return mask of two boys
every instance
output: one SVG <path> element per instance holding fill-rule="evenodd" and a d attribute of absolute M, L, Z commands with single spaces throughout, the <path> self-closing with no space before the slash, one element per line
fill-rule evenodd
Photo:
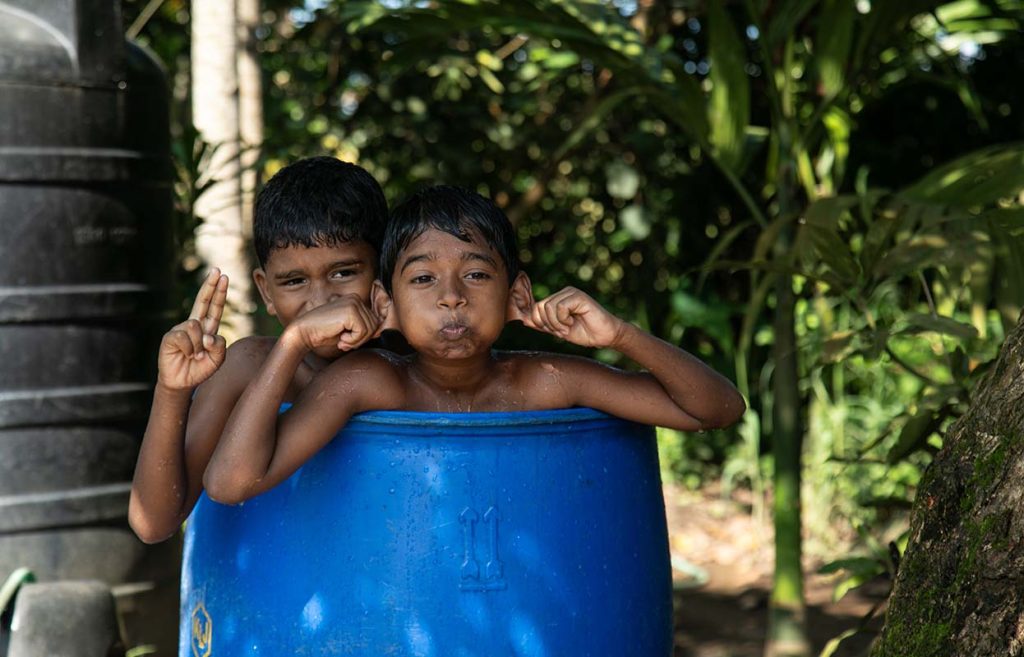
<path fill-rule="evenodd" d="M 384 223 L 383 195 L 364 170 L 332 181 L 310 175 L 329 164 L 305 165 L 309 160 L 290 166 L 269 182 L 258 200 L 257 249 L 261 267 L 254 275 L 268 309 L 285 327 L 280 339 L 248 338 L 225 352 L 216 330 L 228 281 L 214 272 L 203 286 L 190 320 L 165 336 L 160 359 L 160 378 L 133 485 L 129 520 L 142 539 L 156 542 L 174 533 L 189 513 L 205 484 L 212 499 L 237 504 L 283 481 L 330 440 L 351 415 L 362 411 L 392 409 L 454 412 L 532 410 L 588 406 L 635 421 L 689 430 L 727 426 L 742 416 L 745 404 L 733 385 L 691 355 L 611 315 L 587 295 L 571 287 L 535 303 L 528 278 L 520 271 L 514 229 L 494 203 L 472 192 L 444 185 L 424 190 L 394 210 L 381 245 L 378 231 Z M 585 346 L 615 348 L 649 371 L 629 373 L 588 360 L 553 354 L 492 351 L 493 343 L 510 320 Z M 338 360 L 340 354 L 360 346 L 385 327 L 399 329 L 415 352 L 405 357 L 381 350 L 361 350 Z M 295 400 L 291 411 L 278 415 L 281 403 Z M 380 252 L 380 281 L 374 281 L 377 248 Z M 190 405 L 191 389 L 209 378 Z"/>
<path fill-rule="evenodd" d="M 614 316 L 581 291 L 570 287 L 535 303 L 528 278 L 520 271 L 514 231 L 506 216 L 489 200 L 460 188 L 441 186 L 421 191 L 393 211 L 383 241 L 379 282 L 374 282 L 373 301 L 375 313 L 401 332 L 415 352 L 405 357 L 378 350 L 361 350 L 329 365 L 298 396 L 290 411 L 279 415 L 277 410 L 306 354 L 336 341 L 346 325 L 288 325 L 237 403 L 203 479 L 212 499 L 235 504 L 263 492 L 287 478 L 330 440 L 355 412 L 390 409 L 450 412 L 534 410 L 587 406 L 638 422 L 692 431 L 725 426 L 738 420 L 746 406 L 732 384 L 691 355 Z M 507 321 L 516 321 L 583 346 L 615 348 L 648 370 L 631 374 L 587 359 L 554 354 L 494 351 L 492 347 Z"/>

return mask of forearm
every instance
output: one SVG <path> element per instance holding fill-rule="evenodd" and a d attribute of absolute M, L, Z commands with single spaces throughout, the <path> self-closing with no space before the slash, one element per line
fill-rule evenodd
<path fill-rule="evenodd" d="M 730 425 L 741 417 L 745 409 L 745 402 L 733 384 L 723 376 L 689 353 L 656 337 L 629 323 L 624 323 L 618 340 L 611 346 L 644 368 L 658 381 L 675 404 L 682 410 L 699 421 L 703 428 L 717 428 Z"/>
<path fill-rule="evenodd" d="M 184 453 L 185 431 L 192 394 L 191 389 L 169 389 L 157 383 L 149 419 L 140 450 L 133 479 L 129 505 L 129 523 L 140 539 L 148 543 L 159 542 L 174 534 L 183 520 L 183 510 L 189 486 Z"/>
<path fill-rule="evenodd" d="M 246 388 L 232 411 L 204 476 L 204 484 L 210 497 L 221 502 L 236 503 L 250 498 L 270 469 L 278 443 L 278 417 L 280 405 L 287 393 L 296 372 L 308 350 L 287 329 L 278 340 L 258 372 Z"/>

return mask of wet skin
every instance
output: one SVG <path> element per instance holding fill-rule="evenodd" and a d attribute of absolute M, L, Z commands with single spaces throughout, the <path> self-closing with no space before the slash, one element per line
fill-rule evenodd
<path fill-rule="evenodd" d="M 389 296 L 377 282 L 372 293 L 375 312 L 403 334 L 417 353 L 404 357 L 367 349 L 332 364 L 302 392 L 289 412 L 278 418 L 276 410 L 290 380 L 308 352 L 338 339 L 328 331 L 315 333 L 288 326 L 237 404 L 204 478 L 211 497 L 224 503 L 239 503 L 283 481 L 330 440 L 354 413 L 371 410 L 506 411 L 588 406 L 638 422 L 690 431 L 728 426 L 742 415 L 745 403 L 732 384 L 691 355 L 612 315 L 584 292 L 568 287 L 540 301 L 534 301 L 527 276 L 519 274 L 510 286 L 502 260 L 478 237 L 469 243 L 437 230 L 428 229 L 399 254 Z M 555 354 L 492 351 L 492 346 L 506 322 L 514 320 L 580 345 L 615 349 L 648 371 L 626 372 L 587 359 Z"/>
<path fill-rule="evenodd" d="M 479 239 L 469 243 L 447 233 L 431 229 L 419 236 L 401 253 L 392 281 L 392 303 L 390 307 L 394 320 L 416 353 L 406 361 L 412 377 L 410 408 L 436 408 L 439 397 L 449 399 L 462 410 L 475 399 L 486 398 L 488 389 L 509 387 L 502 379 L 509 375 L 508 368 L 498 367 L 498 360 L 491 348 L 500 335 L 510 315 L 515 313 L 509 302 L 515 292 L 524 303 L 530 303 L 528 283 L 523 275 L 510 290 L 507 272 L 497 253 Z M 428 389 L 418 391 L 417 382 Z"/>
<path fill-rule="evenodd" d="M 368 302 L 375 275 L 376 251 L 364 241 L 342 243 L 331 247 L 314 247 L 290 246 L 274 250 L 265 267 L 254 271 L 253 276 L 269 314 L 277 317 L 283 326 L 287 327 L 296 319 L 328 303 L 346 296 L 353 296 Z M 325 344 L 311 351 L 322 359 L 333 360 L 343 353 L 336 344 Z"/>
<path fill-rule="evenodd" d="M 160 542 L 177 532 L 203 490 L 202 478 L 224 428 L 239 399 L 277 343 L 274 337 L 253 336 L 237 341 L 224 352 L 224 338 L 216 335 L 227 289 L 227 278 L 212 274 L 203 285 L 189 321 L 173 328 L 163 339 L 158 365 L 159 379 L 135 473 L 129 506 L 129 522 L 144 542 Z M 376 251 L 365 242 L 355 241 L 331 246 L 308 247 L 290 246 L 272 250 L 265 267 L 252 274 L 269 312 L 285 326 L 311 333 L 329 330 L 335 339 L 306 352 L 286 382 L 279 401 L 291 401 L 332 361 L 369 338 L 378 323 L 367 305 L 375 273 Z M 347 334 L 339 338 L 339 331 L 347 327 Z"/>

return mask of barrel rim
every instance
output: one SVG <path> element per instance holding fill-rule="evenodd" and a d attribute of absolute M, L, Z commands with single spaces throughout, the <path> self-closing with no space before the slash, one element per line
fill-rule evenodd
<path fill-rule="evenodd" d="M 356 428 L 361 425 L 378 426 L 395 426 L 429 428 L 442 427 L 446 428 L 457 427 L 507 427 L 549 425 L 598 421 L 631 422 L 589 407 L 571 407 L 573 408 L 523 411 L 477 412 L 452 413 L 420 411 L 388 410 L 369 411 L 357 414 L 351 417 L 343 429 Z M 280 406 L 282 411 L 287 410 L 292 404 L 285 403 Z"/>

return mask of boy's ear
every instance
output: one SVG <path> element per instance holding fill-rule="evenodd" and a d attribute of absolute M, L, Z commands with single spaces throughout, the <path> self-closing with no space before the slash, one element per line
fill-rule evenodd
<path fill-rule="evenodd" d="M 519 272 L 511 285 L 506 312 L 506 323 L 514 321 L 525 321 L 529 318 L 535 303 L 532 290 L 532 283 L 525 272 Z"/>
<path fill-rule="evenodd" d="M 378 328 L 375 336 L 378 336 L 385 331 L 390 330 L 401 330 L 397 317 L 397 313 L 394 312 L 392 298 L 386 291 L 380 280 L 374 280 L 371 289 L 370 296 L 371 308 L 376 315 L 381 319 L 381 324 Z"/>
<path fill-rule="evenodd" d="M 257 268 L 252 271 L 252 276 L 269 315 L 276 316 L 276 310 L 272 298 L 269 294 L 269 288 L 267 276 L 265 272 L 262 268 Z"/>

